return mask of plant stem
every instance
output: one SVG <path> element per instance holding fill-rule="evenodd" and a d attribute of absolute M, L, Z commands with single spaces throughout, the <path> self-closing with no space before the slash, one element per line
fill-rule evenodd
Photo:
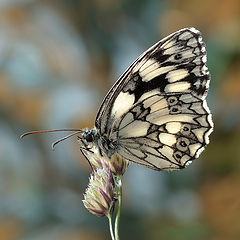
<path fill-rule="evenodd" d="M 114 233 L 113 234 L 112 220 L 112 215 L 110 214 L 107 215 L 109 222 L 109 227 L 112 240 L 115 240 Z"/>
<path fill-rule="evenodd" d="M 121 211 L 122 205 L 122 184 L 120 175 L 117 175 L 116 178 L 116 184 L 118 188 L 118 208 L 115 220 L 115 234 L 116 240 L 117 240 L 121 239 L 119 237 L 119 224 Z"/>

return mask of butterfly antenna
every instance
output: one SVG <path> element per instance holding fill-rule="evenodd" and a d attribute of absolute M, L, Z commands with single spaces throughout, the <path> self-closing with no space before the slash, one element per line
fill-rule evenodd
<path fill-rule="evenodd" d="M 83 130 L 77 129 L 56 129 L 54 130 L 49 130 L 35 131 L 27 132 L 21 135 L 20 138 L 21 139 L 25 137 L 26 136 L 34 134 L 43 133 L 60 132 L 71 132 L 71 131 L 75 133 L 72 133 L 52 143 L 52 150 L 54 150 L 55 145 L 79 133 L 85 132 Z"/>
<path fill-rule="evenodd" d="M 82 133 L 82 131 L 77 131 L 79 132 L 75 132 L 64 137 L 52 143 L 52 147 L 51 147 L 54 152 L 55 149 L 55 145 L 73 136 L 79 133 Z"/>
<path fill-rule="evenodd" d="M 56 132 L 63 131 L 68 132 L 66 131 L 70 132 L 69 131 L 79 132 L 83 132 L 83 130 L 77 129 L 57 129 L 53 130 L 47 130 L 37 131 L 33 131 L 27 132 L 21 135 L 20 137 L 21 139 L 26 136 L 29 135 L 41 133 L 47 133 Z"/>

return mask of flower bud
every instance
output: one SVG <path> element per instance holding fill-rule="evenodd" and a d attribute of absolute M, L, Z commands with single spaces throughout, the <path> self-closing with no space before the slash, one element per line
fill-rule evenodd
<path fill-rule="evenodd" d="M 103 160 L 101 156 L 100 158 L 100 156 L 96 154 L 88 153 L 88 158 L 91 165 L 94 171 L 95 170 L 96 170 L 100 168 L 101 169 L 105 167 L 107 167 L 109 166 L 105 163 L 107 162 Z"/>
<path fill-rule="evenodd" d="M 123 175 L 125 172 L 129 164 L 129 162 L 128 161 L 123 159 L 120 155 L 116 154 L 114 154 L 111 158 L 111 159 L 109 163 L 109 167 L 111 171 L 114 175 Z"/>
<path fill-rule="evenodd" d="M 94 154 L 88 154 L 89 158 L 89 160 L 94 170 L 96 170 L 99 168 L 109 168 L 114 175 L 123 175 L 125 172 L 128 166 L 129 162 L 126 160 L 125 160 L 119 155 L 115 153 L 116 154 L 112 155 L 111 159 L 110 159 L 105 156 L 99 157 L 98 155 Z"/>
<path fill-rule="evenodd" d="M 94 171 L 93 172 L 89 179 L 89 184 L 87 189 L 84 195 L 84 199 L 83 202 L 85 207 L 93 214 L 99 216 L 104 216 L 108 215 L 111 211 L 113 207 L 115 201 L 114 196 L 114 182 L 112 174 L 109 168 L 103 167 L 105 168 L 99 168 Z"/>

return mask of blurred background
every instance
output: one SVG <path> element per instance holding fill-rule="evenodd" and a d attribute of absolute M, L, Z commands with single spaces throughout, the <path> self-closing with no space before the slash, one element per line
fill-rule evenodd
<path fill-rule="evenodd" d="M 153 240 L 157 239 L 178 240 L 240 240 L 240 0 L 228 0 L 191 1 L 183 0 L 118 0 L 0 0 L 0 240 L 53 240 L 110 239 L 107 220 L 90 214 L 83 206 L 82 200 L 91 170 L 87 162 L 80 154 L 76 138 L 72 138 L 57 146 L 55 152 L 51 151 L 51 143 L 64 135 L 61 134 L 41 134 L 27 137 L 20 141 L 19 137 L 23 132 L 40 129 L 77 128 L 92 127 L 98 107 L 110 87 L 123 71 L 145 50 L 160 39 L 181 28 L 193 26 L 200 30 L 207 45 L 208 57 L 208 64 L 212 77 L 208 99 L 208 104 L 213 114 L 215 129 L 210 138 L 211 142 L 199 159 L 186 169 L 175 172 L 157 172 L 132 164 L 123 177 L 123 208 L 120 226 L 121 239 Z"/>

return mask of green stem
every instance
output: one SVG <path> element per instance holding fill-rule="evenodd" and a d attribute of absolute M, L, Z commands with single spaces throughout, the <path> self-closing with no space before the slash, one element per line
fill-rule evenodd
<path fill-rule="evenodd" d="M 112 220 L 112 215 L 110 214 L 107 215 L 109 222 L 109 227 L 112 240 L 115 240 L 114 233 L 113 234 Z"/>
<path fill-rule="evenodd" d="M 118 208 L 115 220 L 115 234 L 116 240 L 117 240 L 121 239 L 119 237 L 119 224 L 121 211 L 122 205 L 122 184 L 120 175 L 117 175 L 116 178 L 116 184 L 118 188 Z"/>

